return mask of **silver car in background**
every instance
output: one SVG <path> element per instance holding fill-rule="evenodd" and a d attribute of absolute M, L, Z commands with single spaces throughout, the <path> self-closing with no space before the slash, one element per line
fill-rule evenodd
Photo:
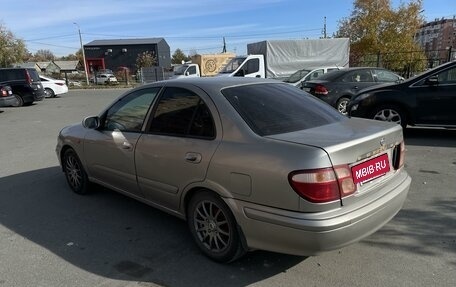
<path fill-rule="evenodd" d="M 149 84 L 130 90 L 98 115 L 85 118 L 82 123 L 63 128 L 59 135 L 56 151 L 70 188 L 76 193 L 84 194 L 90 191 L 92 182 L 102 185 L 186 220 L 197 245 L 207 257 L 219 262 L 231 262 L 249 250 L 260 249 L 283 253 L 308 256 L 339 248 L 361 240 L 383 226 L 400 210 L 406 198 L 411 180 L 404 168 L 405 150 L 401 125 L 370 120 L 347 118 L 325 103 L 290 85 L 278 81 L 252 78 L 194 78 L 165 81 Z"/>

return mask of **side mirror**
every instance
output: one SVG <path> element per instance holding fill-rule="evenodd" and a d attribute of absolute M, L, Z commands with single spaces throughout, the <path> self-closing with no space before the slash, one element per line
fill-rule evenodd
<path fill-rule="evenodd" d="M 427 78 L 424 83 L 431 86 L 436 85 L 439 83 L 438 78 L 437 76 L 432 76 L 428 78 Z"/>
<path fill-rule="evenodd" d="M 98 116 L 91 116 L 83 119 L 82 124 L 85 128 L 90 129 L 97 129 L 100 125 L 100 120 Z"/>
<path fill-rule="evenodd" d="M 188 72 L 189 71 L 185 72 L 185 76 L 189 76 L 191 74 Z"/>

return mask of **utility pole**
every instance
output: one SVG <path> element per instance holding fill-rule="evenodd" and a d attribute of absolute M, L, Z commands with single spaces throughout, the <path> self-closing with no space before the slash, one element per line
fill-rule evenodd
<path fill-rule="evenodd" d="M 87 86 L 89 86 L 89 82 L 87 66 L 86 61 L 84 48 L 82 42 L 82 38 L 81 34 L 80 27 L 77 22 L 73 22 L 78 28 L 79 37 L 80 41 L 80 45 L 83 57 L 83 61 L 84 69 L 86 77 L 86 82 Z"/>
<path fill-rule="evenodd" d="M 226 44 L 225 37 L 223 37 L 223 49 L 222 53 L 226 53 Z"/>
<path fill-rule="evenodd" d="M 324 18 L 324 22 L 323 35 L 325 39 L 327 38 L 327 34 L 326 21 L 326 15 Z"/>

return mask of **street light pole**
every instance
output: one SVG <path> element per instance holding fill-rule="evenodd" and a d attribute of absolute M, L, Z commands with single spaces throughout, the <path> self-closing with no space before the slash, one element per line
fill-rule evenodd
<path fill-rule="evenodd" d="M 81 51 L 82 51 L 83 61 L 84 69 L 86 77 L 86 81 L 87 87 L 89 84 L 88 72 L 87 68 L 85 54 L 84 47 L 83 47 L 81 34 L 80 27 L 77 22 L 73 22 L 78 28 L 79 37 L 80 41 Z"/>

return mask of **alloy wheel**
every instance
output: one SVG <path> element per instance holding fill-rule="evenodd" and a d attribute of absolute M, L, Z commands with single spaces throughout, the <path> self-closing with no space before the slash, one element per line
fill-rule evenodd
<path fill-rule="evenodd" d="M 68 182 L 71 186 L 73 190 L 77 190 L 81 189 L 83 182 L 83 172 L 80 165 L 78 159 L 73 155 L 71 154 L 66 157 L 65 164 L 65 171 L 68 181 Z"/>
<path fill-rule="evenodd" d="M 222 209 L 214 202 L 205 200 L 200 202 L 196 207 L 194 214 L 194 227 L 198 238 L 203 245 L 209 250 L 213 252 L 222 252 L 229 246 L 232 232 L 226 215 Z"/>
<path fill-rule="evenodd" d="M 401 116 L 399 112 L 393 109 L 382 109 L 375 114 L 373 119 L 378 120 L 392 122 L 399 124 L 401 124 Z"/>
<path fill-rule="evenodd" d="M 347 115 L 347 106 L 349 102 L 349 100 L 345 99 L 343 99 L 338 102 L 337 108 L 340 113 L 344 115 Z"/>

